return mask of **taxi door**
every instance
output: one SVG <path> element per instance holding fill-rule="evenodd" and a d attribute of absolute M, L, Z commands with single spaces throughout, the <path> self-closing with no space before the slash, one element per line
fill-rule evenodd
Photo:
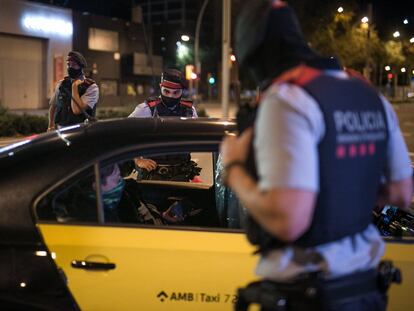
<path fill-rule="evenodd" d="M 384 260 L 392 260 L 395 266 L 401 269 L 402 275 L 402 284 L 393 284 L 390 289 L 389 294 L 389 301 L 387 310 L 392 311 L 401 311 L 414 310 L 414 300 L 412 294 L 414 287 L 414 238 L 386 238 L 386 246 L 385 253 L 383 257 Z"/>
<path fill-rule="evenodd" d="M 257 258 L 253 255 L 254 249 L 248 243 L 243 233 L 229 228 L 142 225 L 135 223 L 108 222 L 99 220 L 99 204 L 92 200 L 91 204 L 87 204 L 94 195 L 95 183 L 99 183 L 95 176 L 103 176 L 99 166 L 96 164 L 49 192 L 37 202 L 36 211 L 39 219 L 38 227 L 48 248 L 54 255 L 57 266 L 62 269 L 67 279 L 68 286 L 82 310 L 90 311 L 123 310 L 231 310 L 236 299 L 236 288 L 247 284 L 254 279 L 254 271 Z M 214 206 L 213 159 L 211 153 L 207 157 L 203 154 L 192 154 L 192 159 L 202 167 L 204 172 L 198 177 L 206 183 L 180 184 L 180 188 L 197 188 L 196 193 L 206 195 Z M 200 198 L 199 203 L 209 206 Z M 117 180 L 112 177 L 107 180 Z"/>
<path fill-rule="evenodd" d="M 256 259 L 252 254 L 253 250 L 247 243 L 242 233 L 231 233 L 149 228 L 135 228 L 119 227 L 40 224 L 39 228 L 50 251 L 54 253 L 57 266 L 63 269 L 70 289 L 81 309 L 88 311 L 122 310 L 231 310 L 237 298 L 235 294 L 236 288 L 244 285 L 252 280 Z"/>

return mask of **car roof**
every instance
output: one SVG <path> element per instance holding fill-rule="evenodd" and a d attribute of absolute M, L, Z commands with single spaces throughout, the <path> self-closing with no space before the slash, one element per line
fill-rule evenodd
<path fill-rule="evenodd" d="M 63 148 L 67 153 L 85 148 L 97 147 L 98 151 L 104 149 L 118 148 L 124 145 L 154 141 L 155 137 L 159 141 L 171 140 L 173 138 L 184 140 L 201 140 L 221 137 L 225 131 L 235 131 L 236 128 L 234 120 L 226 120 L 210 118 L 172 118 L 161 117 L 157 118 L 132 118 L 108 120 L 91 123 L 79 124 L 62 128 L 55 131 L 37 135 L 34 135 L 10 145 L 0 148 L 0 169 L 10 167 L 11 162 L 16 163 L 36 160 L 34 158 L 47 154 L 57 149 Z"/>

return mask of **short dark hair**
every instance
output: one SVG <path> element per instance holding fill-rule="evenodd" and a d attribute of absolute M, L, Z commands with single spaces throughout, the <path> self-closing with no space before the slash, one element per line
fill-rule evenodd
<path fill-rule="evenodd" d="M 74 51 L 70 51 L 68 54 L 68 60 L 71 60 L 76 62 L 79 66 L 83 68 L 87 67 L 87 63 L 85 58 L 84 57 L 80 52 Z"/>

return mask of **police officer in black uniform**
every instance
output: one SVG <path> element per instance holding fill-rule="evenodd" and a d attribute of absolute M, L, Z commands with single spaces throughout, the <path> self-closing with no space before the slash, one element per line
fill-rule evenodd
<path fill-rule="evenodd" d="M 236 33 L 236 51 L 240 64 L 249 70 L 261 88 L 261 96 L 254 124 L 240 124 L 243 132 L 238 138 L 231 136 L 225 138 L 221 147 L 224 168 L 222 174 L 223 182 L 232 188 L 248 211 L 247 236 L 250 242 L 256 245 L 261 256 L 256 272 L 264 279 L 239 290 L 238 310 L 246 310 L 249 303 L 259 303 L 263 310 L 332 310 L 384 311 L 386 306 L 386 291 L 391 281 L 398 281 L 398 271 L 387 263 L 389 269 L 377 268 L 384 251 L 384 243 L 377 229 L 372 223 L 372 210 L 381 193 L 386 193 L 381 199 L 400 208 L 408 209 L 413 189 L 409 156 L 391 105 L 367 82 L 342 70 L 335 60 L 321 57 L 311 50 L 303 37 L 294 13 L 283 1 L 254 0 L 247 3 L 239 18 Z"/>
<path fill-rule="evenodd" d="M 158 116 L 167 117 L 197 117 L 196 111 L 191 100 L 185 99 L 182 98 L 183 92 L 187 87 L 187 83 L 183 75 L 179 70 L 173 69 L 167 69 L 162 73 L 160 87 L 161 95 L 157 97 L 150 97 L 143 103 L 139 104 L 129 116 L 130 117 L 154 117 Z"/>
<path fill-rule="evenodd" d="M 129 116 L 138 118 L 147 117 L 197 117 L 197 113 L 191 100 L 182 99 L 183 90 L 187 88 L 187 84 L 183 75 L 179 70 L 173 69 L 167 69 L 162 73 L 160 85 L 161 95 L 158 97 L 150 97 L 143 103 L 139 104 Z M 158 157 L 155 159 L 135 159 L 136 166 L 139 168 L 140 175 L 145 179 L 161 179 L 183 181 L 187 181 L 193 178 L 187 174 L 191 172 L 193 165 L 188 166 L 187 164 L 195 164 L 190 162 L 190 154 L 182 155 Z"/>
<path fill-rule="evenodd" d="M 86 60 L 81 53 L 74 51 L 68 52 L 67 63 L 67 67 L 68 75 L 64 79 L 60 81 L 54 95 L 50 100 L 49 119 L 49 123 L 48 130 L 54 130 L 56 126 L 66 126 L 83 122 L 87 119 L 91 119 L 95 116 L 96 106 L 99 96 L 99 90 L 97 85 L 94 80 L 85 77 L 83 71 L 87 64 Z"/>
<path fill-rule="evenodd" d="M 197 118 L 197 113 L 191 100 L 182 99 L 183 91 L 187 86 L 186 80 L 181 72 L 175 69 L 167 69 L 162 73 L 160 85 L 161 95 L 158 97 L 150 97 L 145 102 L 138 105 L 129 117 L 141 118 L 172 117 L 184 117 Z M 168 155 L 149 158 L 135 158 L 135 165 L 138 175 L 138 179 L 151 180 L 178 181 L 186 182 L 191 180 L 200 173 L 201 170 L 194 161 L 191 161 L 191 155 L 187 152 L 186 154 Z M 187 198 L 173 198 L 176 194 L 160 189 L 153 191 L 144 191 L 143 198 L 146 202 L 155 205 L 163 214 L 164 220 L 169 223 L 183 222 L 188 215 L 192 205 Z"/>

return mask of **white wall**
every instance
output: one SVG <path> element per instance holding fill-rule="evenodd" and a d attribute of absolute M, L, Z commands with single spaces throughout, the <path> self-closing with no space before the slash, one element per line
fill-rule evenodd
<path fill-rule="evenodd" d="M 72 48 L 72 35 L 65 26 L 72 26 L 72 11 L 68 9 L 63 9 L 45 5 L 17 0 L 0 0 L 0 33 L 19 35 L 47 39 L 46 56 L 45 54 L 46 64 L 46 75 L 45 92 L 48 98 L 53 94 L 54 86 L 54 69 L 53 67 L 55 55 L 62 55 L 65 57 Z M 23 22 L 25 17 L 32 17 L 31 23 L 26 21 L 26 26 Z M 43 18 L 44 24 L 39 23 L 39 18 Z M 7 49 L 7 47 L 0 47 L 2 49 Z M 31 28 L 26 27 L 30 24 Z"/>

